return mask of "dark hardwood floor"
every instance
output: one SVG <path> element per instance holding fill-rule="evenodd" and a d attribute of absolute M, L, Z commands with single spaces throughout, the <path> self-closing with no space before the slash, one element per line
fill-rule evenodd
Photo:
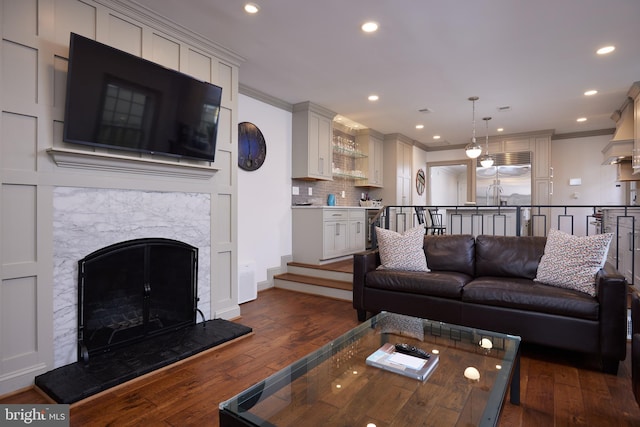
<path fill-rule="evenodd" d="M 254 329 L 254 335 L 104 393 L 98 397 L 74 404 L 71 409 L 71 426 L 218 426 L 218 404 L 294 361 L 355 326 L 357 322 L 352 303 L 277 289 L 260 292 L 257 300 L 242 305 L 242 318 L 237 321 Z M 591 362 L 578 355 L 552 349 L 524 346 L 521 364 L 521 406 L 515 406 L 506 401 L 499 426 L 640 426 L 640 411 L 631 392 L 629 358 L 621 365 L 617 376 L 603 374 L 593 369 Z M 29 390 L 0 398 L 0 403 L 47 403 L 36 391 Z"/>

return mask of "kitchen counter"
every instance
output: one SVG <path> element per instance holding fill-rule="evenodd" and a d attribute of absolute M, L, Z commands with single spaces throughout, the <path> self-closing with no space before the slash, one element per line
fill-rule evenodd
<path fill-rule="evenodd" d="M 493 211 L 503 211 L 507 210 L 512 211 L 518 210 L 516 206 L 505 205 L 507 206 L 462 206 L 454 208 L 447 208 L 446 211 L 467 211 L 472 210 Z"/>
<path fill-rule="evenodd" d="M 343 206 L 335 205 L 337 206 L 317 205 L 293 205 L 292 208 L 297 209 L 380 209 L 378 208 L 373 208 L 357 206 Z"/>

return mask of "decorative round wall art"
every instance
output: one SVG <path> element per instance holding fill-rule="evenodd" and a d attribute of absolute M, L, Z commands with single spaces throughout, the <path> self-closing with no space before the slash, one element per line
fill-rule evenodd
<path fill-rule="evenodd" d="M 266 158 L 266 142 L 262 133 L 258 127 L 252 123 L 248 122 L 243 122 L 238 124 L 238 166 L 242 169 L 248 171 L 252 171 L 256 170 L 262 166 Z"/>
<path fill-rule="evenodd" d="M 416 188 L 418 195 L 422 195 L 424 193 L 426 181 L 425 173 L 423 169 L 419 169 L 416 176 Z"/>

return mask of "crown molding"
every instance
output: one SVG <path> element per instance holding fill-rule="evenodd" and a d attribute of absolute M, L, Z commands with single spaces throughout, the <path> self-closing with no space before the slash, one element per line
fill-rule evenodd
<path fill-rule="evenodd" d="M 589 131 L 576 132 L 560 134 L 556 134 L 552 135 L 552 141 L 557 140 L 570 139 L 591 137 L 596 136 L 609 135 L 613 135 L 616 129 L 614 128 L 608 128 L 604 129 L 600 129 Z"/>
<path fill-rule="evenodd" d="M 270 95 L 263 92 L 240 83 L 239 86 L 239 93 L 270 105 L 288 112 L 293 112 L 293 104 L 288 103 L 280 99 Z"/>
<path fill-rule="evenodd" d="M 247 60 L 237 53 L 195 32 L 180 24 L 161 15 L 142 5 L 130 0 L 92 0 L 96 3 L 107 7 L 126 16 L 134 18 L 158 30 L 171 35 L 183 41 L 208 53 L 213 54 L 227 61 L 236 66 L 241 66 L 239 65 Z"/>

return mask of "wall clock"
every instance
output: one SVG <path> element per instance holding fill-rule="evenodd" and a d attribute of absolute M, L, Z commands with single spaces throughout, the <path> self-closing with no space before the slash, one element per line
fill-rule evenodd
<path fill-rule="evenodd" d="M 266 156 L 266 143 L 263 135 L 257 126 L 249 122 L 243 122 L 238 125 L 239 136 L 238 137 L 238 166 L 244 170 L 249 171 L 254 171 L 261 167 L 265 160 Z"/>
<path fill-rule="evenodd" d="M 417 173 L 416 180 L 416 188 L 418 195 L 422 195 L 424 193 L 426 181 L 425 173 L 423 169 L 419 169 Z"/>

